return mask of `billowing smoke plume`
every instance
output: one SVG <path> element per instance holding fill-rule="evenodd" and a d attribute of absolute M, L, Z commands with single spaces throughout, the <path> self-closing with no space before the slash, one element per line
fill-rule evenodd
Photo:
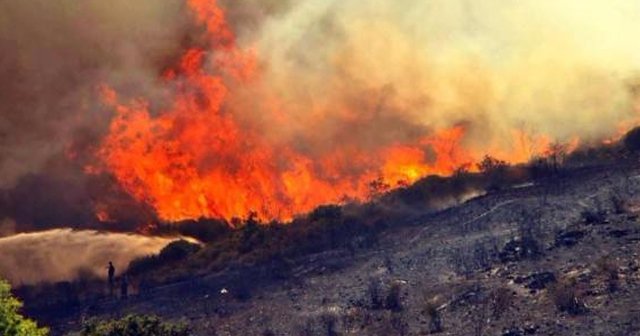
<path fill-rule="evenodd" d="M 104 277 L 108 263 L 111 260 L 120 272 L 124 272 L 130 261 L 138 257 L 145 256 L 157 253 L 165 246 L 170 243 L 171 239 L 156 237 L 148 237 L 129 234 L 105 234 L 92 231 L 73 231 L 69 229 L 57 229 L 43 232 L 16 235 L 0 239 L 0 250 L 2 254 L 0 261 L 0 278 L 5 278 L 14 284 L 32 284 L 44 281 L 52 282 L 73 280 L 81 273 Z"/>
<path fill-rule="evenodd" d="M 417 141 L 430 130 L 465 125 L 467 131 L 463 144 L 472 151 L 523 160 L 542 148 L 518 148 L 524 145 L 514 140 L 514 131 L 533 138 L 527 146 L 535 145 L 535 137 L 543 135 L 553 140 L 569 141 L 578 136 L 583 141 L 597 140 L 614 135 L 622 124 L 636 122 L 638 116 L 632 91 L 640 62 L 635 36 L 640 32 L 640 4 L 627 1 L 480 1 L 389 1 L 367 0 L 332 1 L 302 0 L 275 6 L 270 2 L 261 7 L 255 3 L 228 1 L 231 13 L 243 18 L 239 22 L 261 22 L 261 28 L 249 31 L 239 26 L 240 39 L 257 48 L 264 70 L 263 83 L 278 94 L 283 109 L 290 118 L 286 129 L 278 129 L 277 136 L 289 136 L 288 141 L 303 140 L 301 146 L 309 150 L 333 150 L 336 144 L 354 144 L 361 147 L 374 148 L 396 142 Z M 272 129 L 273 123 L 264 120 L 267 129 Z"/>

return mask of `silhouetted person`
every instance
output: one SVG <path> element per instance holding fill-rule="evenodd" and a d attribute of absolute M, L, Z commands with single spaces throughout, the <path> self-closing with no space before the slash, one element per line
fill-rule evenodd
<path fill-rule="evenodd" d="M 126 299 L 128 296 L 128 280 L 126 276 L 127 275 L 123 275 L 121 281 L 121 299 Z"/>
<path fill-rule="evenodd" d="M 113 296 L 114 292 L 115 282 L 115 268 L 110 260 L 107 268 L 108 270 L 108 279 L 110 295 Z"/>

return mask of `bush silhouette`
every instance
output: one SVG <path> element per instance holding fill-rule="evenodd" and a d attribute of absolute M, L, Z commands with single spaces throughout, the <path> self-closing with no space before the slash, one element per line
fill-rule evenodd
<path fill-rule="evenodd" d="M 394 312 L 399 312 L 403 310 L 402 301 L 401 287 L 399 283 L 394 282 L 390 287 L 387 295 L 385 301 L 385 308 Z"/>
<path fill-rule="evenodd" d="M 477 163 L 477 167 L 482 174 L 487 178 L 487 189 L 490 191 L 496 191 L 502 189 L 506 185 L 508 180 L 507 175 L 509 166 L 507 162 L 492 157 L 488 155 L 486 155 L 481 162 Z"/>
<path fill-rule="evenodd" d="M 154 255 L 137 258 L 131 261 L 128 267 L 127 273 L 130 275 L 138 275 L 157 269 L 170 263 L 182 260 L 196 253 L 201 249 L 200 245 L 194 244 L 184 240 L 178 240 L 169 244 L 162 249 L 158 255 Z"/>
<path fill-rule="evenodd" d="M 549 291 L 551 298 L 559 311 L 566 312 L 572 315 L 578 315 L 586 312 L 586 307 L 582 301 L 581 296 L 574 281 L 563 280 L 551 287 Z"/>
<path fill-rule="evenodd" d="M 166 246 L 160 251 L 159 258 L 164 261 L 175 261 L 183 259 L 194 253 L 198 252 L 200 250 L 200 246 L 181 239 L 177 241 L 172 242 Z"/>
<path fill-rule="evenodd" d="M 640 150 L 640 127 L 636 127 L 627 133 L 624 138 L 623 141 L 625 148 L 631 151 L 636 152 Z"/>

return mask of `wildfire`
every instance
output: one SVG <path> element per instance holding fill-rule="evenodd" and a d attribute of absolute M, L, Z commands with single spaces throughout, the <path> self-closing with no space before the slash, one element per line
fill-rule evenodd
<path fill-rule="evenodd" d="M 232 89 L 241 83 L 250 83 L 260 77 L 259 57 L 254 50 L 240 48 L 222 10 L 214 0 L 188 0 L 197 22 L 206 28 L 210 50 L 195 48 L 186 51 L 177 65 L 164 73 L 163 79 L 173 100 L 163 111 L 152 111 L 148 99 L 139 98 L 133 101 L 121 101 L 115 91 L 105 86 L 102 91 L 103 101 L 115 110 L 109 131 L 98 152 L 104 165 L 127 191 L 137 199 L 152 206 L 160 218 L 170 221 L 204 217 L 235 218 L 254 212 L 262 219 L 288 219 L 322 204 L 339 202 L 345 199 L 363 199 L 369 196 L 371 181 L 379 181 L 391 187 L 408 184 L 430 174 L 449 174 L 459 167 L 479 160 L 484 153 L 465 149 L 464 140 L 466 130 L 464 125 L 433 130 L 416 142 L 400 141 L 372 150 L 341 142 L 318 154 L 309 154 L 304 147 L 274 140 L 260 128 L 240 119 L 234 110 L 242 107 L 231 103 L 239 99 Z M 511 152 L 495 150 L 499 157 L 513 162 L 524 161 L 537 153 L 543 153 L 552 141 L 544 137 L 530 138 L 520 132 L 514 132 L 515 149 Z M 260 117 L 276 120 L 285 126 L 290 120 L 280 110 L 285 108 L 274 93 L 269 93 L 263 100 L 273 114 Z M 97 216 L 102 220 L 109 216 L 101 211 Z"/>

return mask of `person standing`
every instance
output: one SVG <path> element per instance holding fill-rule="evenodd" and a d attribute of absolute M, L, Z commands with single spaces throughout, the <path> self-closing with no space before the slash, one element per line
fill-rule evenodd
<path fill-rule="evenodd" d="M 112 262 L 110 260 L 107 268 L 108 270 L 108 280 L 110 296 L 113 296 L 114 294 L 115 280 L 115 267 L 114 267 Z"/>

